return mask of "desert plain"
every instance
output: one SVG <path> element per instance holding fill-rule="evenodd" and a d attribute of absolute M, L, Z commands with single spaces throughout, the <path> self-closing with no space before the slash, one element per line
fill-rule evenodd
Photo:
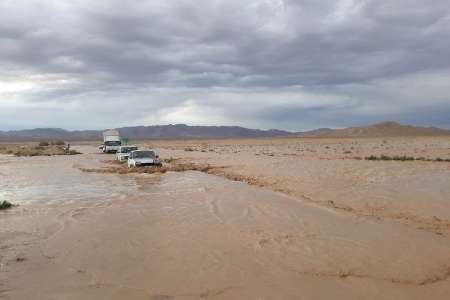
<path fill-rule="evenodd" d="M 162 169 L 130 170 L 114 161 L 114 155 L 100 154 L 96 145 L 88 142 L 71 143 L 80 155 L 17 157 L 10 154 L 0 154 L 0 200 L 18 205 L 0 212 L 0 299 L 450 299 L 450 137 L 397 137 L 392 138 L 289 138 L 190 140 L 152 140 L 135 142 L 138 146 L 156 149 L 164 163 Z M 17 145 L 1 145 L 6 149 Z"/>

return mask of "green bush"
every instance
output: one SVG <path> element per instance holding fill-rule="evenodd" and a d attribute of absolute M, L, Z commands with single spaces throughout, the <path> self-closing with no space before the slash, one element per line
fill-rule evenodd
<path fill-rule="evenodd" d="M 2 210 L 10 208 L 14 205 L 13 204 L 7 201 L 4 201 L 0 202 L 0 210 Z"/>
<path fill-rule="evenodd" d="M 49 142 L 47 141 L 41 141 L 39 144 L 40 147 L 44 147 L 49 146 Z"/>

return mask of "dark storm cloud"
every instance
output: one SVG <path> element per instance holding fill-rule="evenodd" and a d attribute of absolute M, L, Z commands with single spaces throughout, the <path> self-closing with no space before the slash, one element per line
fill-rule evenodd
<path fill-rule="evenodd" d="M 450 125 L 441 112 L 450 110 L 449 92 L 450 64 L 450 5 L 447 0 L 428 2 L 407 0 L 385 1 L 329 1 L 257 0 L 241 2 L 236 0 L 220 1 L 139 1 L 132 4 L 122 1 L 5 1 L 0 2 L 0 102 L 2 126 L 14 127 L 26 123 L 30 126 L 45 124 L 64 127 L 101 127 L 142 123 L 185 122 L 198 124 L 229 123 L 251 126 L 299 129 L 314 126 L 341 126 L 383 120 L 390 118 L 421 124 Z M 113 118 L 104 114 L 123 108 L 124 102 L 136 108 Z M 69 123 L 66 118 L 48 120 L 45 111 L 73 117 Z M 24 119 L 7 120 L 15 109 L 23 112 Z M 429 117 L 418 117 L 425 106 Z M 409 92 L 404 93 L 405 83 Z"/>

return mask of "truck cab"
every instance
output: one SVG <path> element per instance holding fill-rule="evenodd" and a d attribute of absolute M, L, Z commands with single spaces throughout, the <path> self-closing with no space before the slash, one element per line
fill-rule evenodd
<path fill-rule="evenodd" d="M 116 153 L 119 149 L 121 145 L 120 135 L 118 131 L 114 130 L 108 130 L 103 133 L 104 142 L 103 145 L 103 152 L 106 153 Z"/>

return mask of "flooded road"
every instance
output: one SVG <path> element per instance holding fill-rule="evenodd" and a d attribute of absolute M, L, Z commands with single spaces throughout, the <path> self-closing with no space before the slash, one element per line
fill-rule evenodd
<path fill-rule="evenodd" d="M 97 154 L 95 148 L 86 146 L 79 149 L 86 154 L 75 156 L 20 158 L 0 155 L 0 198 L 20 205 L 0 214 L 0 299 L 428 299 L 447 299 L 450 294 L 450 240 L 425 231 L 415 230 L 394 222 L 367 219 L 317 206 L 283 194 L 197 172 L 169 173 L 163 175 L 135 174 L 131 175 L 84 173 L 78 169 L 84 166 L 100 166 L 113 156 Z"/>

